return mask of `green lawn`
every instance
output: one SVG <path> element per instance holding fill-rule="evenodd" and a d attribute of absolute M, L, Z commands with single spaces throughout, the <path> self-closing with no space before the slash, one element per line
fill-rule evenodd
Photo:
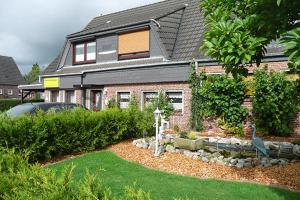
<path fill-rule="evenodd" d="M 254 184 L 243 183 L 214 180 L 202 180 L 191 177 L 179 176 L 148 169 L 140 165 L 125 161 L 114 154 L 106 151 L 104 152 L 98 152 L 90 153 L 84 156 L 62 162 L 48 167 L 59 173 L 65 167 L 73 163 L 76 167 L 74 171 L 74 177 L 76 181 L 83 178 L 87 168 L 92 173 L 97 173 L 98 177 L 105 185 L 110 187 L 113 193 L 118 195 L 123 193 L 124 187 L 136 183 L 138 187 L 150 192 L 153 199 L 161 199 L 165 200 L 174 198 L 171 197 L 187 197 L 198 200 L 219 199 L 229 200 L 234 199 L 247 199 L 252 200 L 257 199 L 268 200 L 285 200 L 300 199 L 300 193 L 295 193 L 280 189 Z"/>

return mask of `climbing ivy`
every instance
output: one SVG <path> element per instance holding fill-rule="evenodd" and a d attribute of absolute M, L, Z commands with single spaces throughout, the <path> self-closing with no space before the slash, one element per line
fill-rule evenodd
<path fill-rule="evenodd" d="M 198 128 L 202 126 L 201 122 L 205 119 L 209 117 L 217 117 L 221 118 L 224 123 L 223 125 L 229 130 L 234 133 L 239 134 L 243 134 L 243 122 L 246 118 L 248 114 L 248 110 L 242 106 L 244 100 L 246 96 L 246 86 L 242 79 L 233 79 L 225 75 L 208 75 L 202 72 L 198 75 L 197 74 L 194 66 L 192 66 L 189 82 L 192 90 L 191 115 L 191 122 L 192 128 Z"/>

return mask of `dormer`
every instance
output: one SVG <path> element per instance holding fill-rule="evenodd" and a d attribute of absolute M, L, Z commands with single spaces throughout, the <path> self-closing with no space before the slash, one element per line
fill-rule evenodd
<path fill-rule="evenodd" d="M 160 62 L 171 60 L 174 53 L 176 43 L 184 13 L 187 5 L 179 2 L 181 1 L 174 1 L 174 4 L 167 4 L 161 7 L 155 7 L 160 4 L 153 4 L 153 8 L 141 7 L 101 16 L 95 18 L 81 31 L 68 35 L 66 42 L 59 64 L 58 69 L 65 67 L 80 66 L 98 65 L 115 62 L 120 63 L 132 61 L 135 62 L 139 60 L 146 60 L 145 64 L 150 60 L 156 59 Z"/>

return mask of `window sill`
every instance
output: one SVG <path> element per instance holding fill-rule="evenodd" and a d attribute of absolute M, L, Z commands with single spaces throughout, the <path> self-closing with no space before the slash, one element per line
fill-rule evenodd
<path fill-rule="evenodd" d="M 123 54 L 119 55 L 118 58 L 119 61 L 126 60 L 136 59 L 143 58 L 149 58 L 150 56 L 150 52 L 141 52 L 139 53 Z"/>
<path fill-rule="evenodd" d="M 77 62 L 73 62 L 73 65 L 77 65 L 88 64 L 95 64 L 96 62 L 96 60 L 93 60 L 91 61 Z"/>

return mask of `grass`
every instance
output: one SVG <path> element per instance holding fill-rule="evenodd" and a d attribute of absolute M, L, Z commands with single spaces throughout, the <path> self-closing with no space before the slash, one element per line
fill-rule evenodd
<path fill-rule="evenodd" d="M 216 180 L 203 180 L 191 177 L 181 176 L 170 174 L 149 169 L 137 164 L 126 161 L 107 151 L 99 152 L 90 153 L 80 157 L 49 166 L 51 169 L 56 171 L 58 176 L 65 166 L 72 165 L 72 164 L 76 166 L 74 173 L 75 185 L 78 180 L 83 178 L 87 169 L 98 177 L 106 186 L 110 187 L 113 193 L 120 196 L 123 192 L 125 186 L 131 186 L 136 182 L 137 187 L 150 192 L 152 198 L 156 200 L 159 199 L 168 200 L 168 199 L 189 197 L 191 199 L 203 200 L 216 199 L 220 200 L 237 199 L 246 199 L 253 200 L 258 199 L 269 200 L 287 200 L 300 199 L 300 193 L 296 193 L 281 189 L 261 185 L 246 183 L 233 182 Z"/>

